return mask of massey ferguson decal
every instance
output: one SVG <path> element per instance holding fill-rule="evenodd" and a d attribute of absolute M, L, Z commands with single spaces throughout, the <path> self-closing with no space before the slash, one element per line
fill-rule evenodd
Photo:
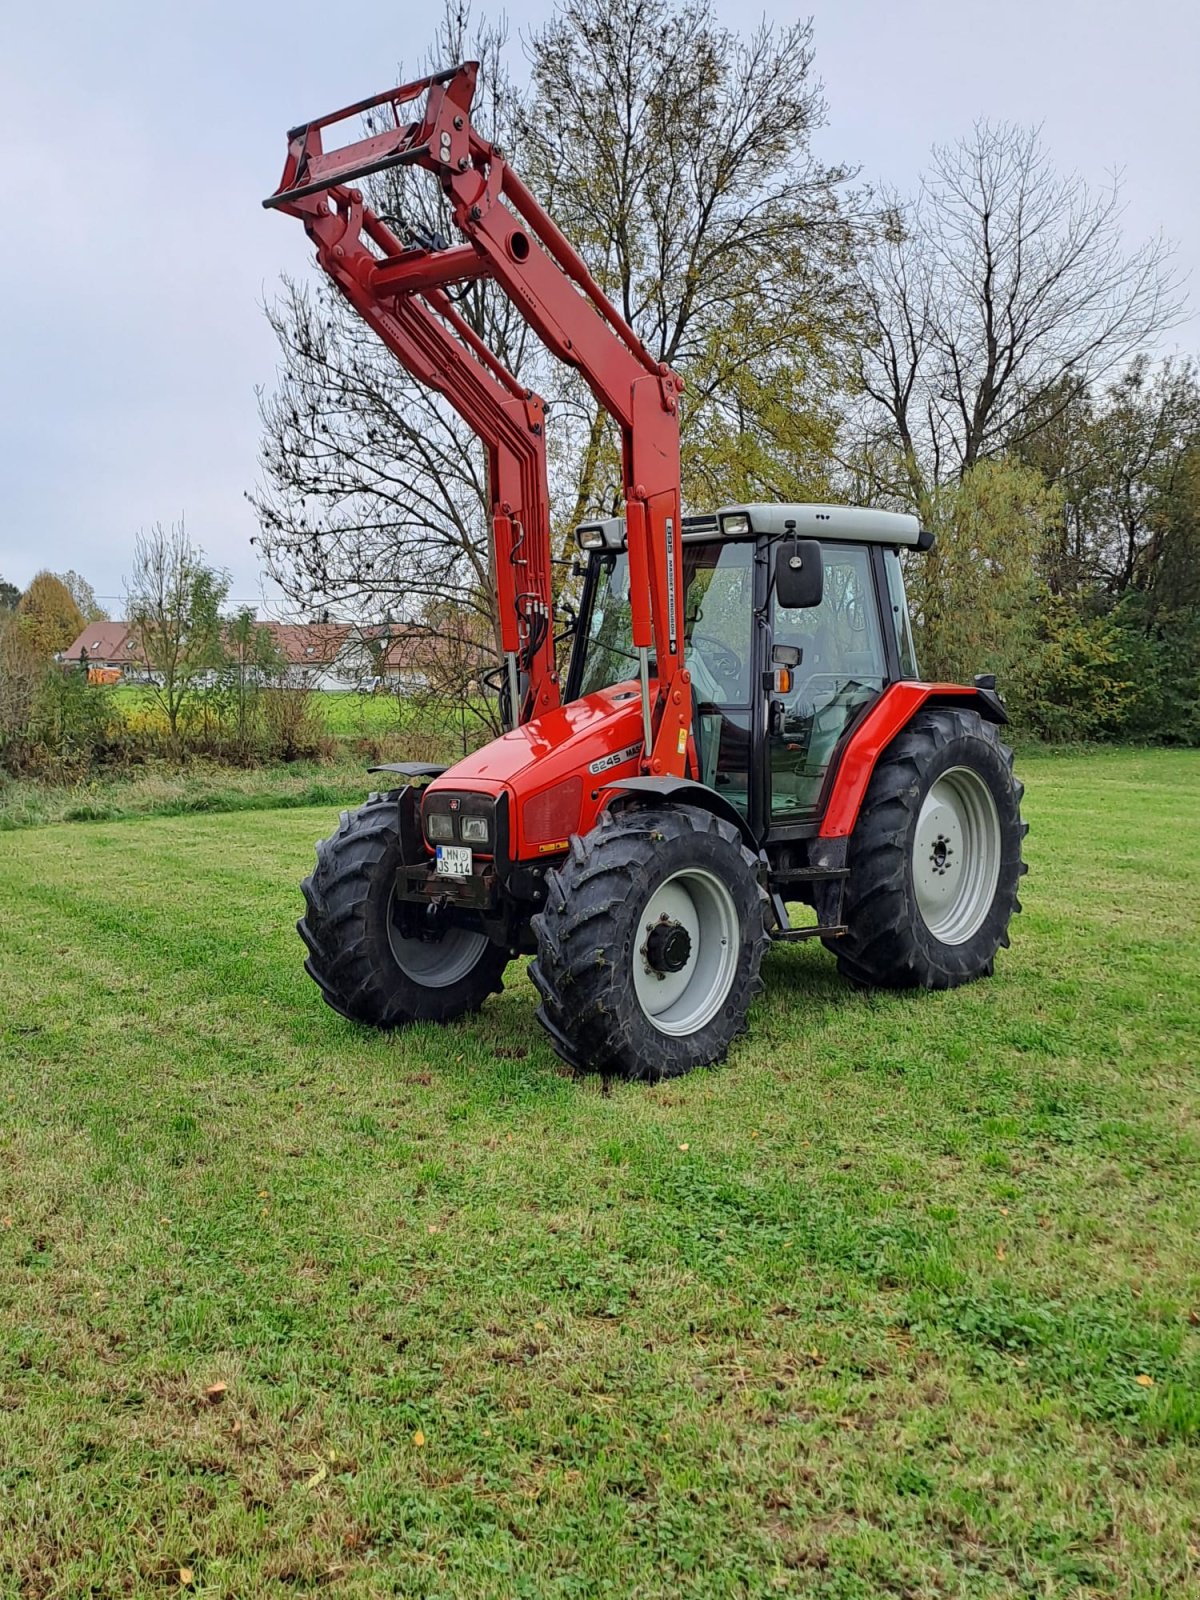
<path fill-rule="evenodd" d="M 640 756 L 644 746 L 639 743 L 590 763 L 588 770 L 590 774 L 597 775 L 630 761 Z"/>
<path fill-rule="evenodd" d="M 668 517 L 665 524 L 666 546 L 666 563 L 668 606 L 668 627 L 669 647 L 671 654 L 675 654 L 677 646 L 677 625 L 673 518 Z"/>

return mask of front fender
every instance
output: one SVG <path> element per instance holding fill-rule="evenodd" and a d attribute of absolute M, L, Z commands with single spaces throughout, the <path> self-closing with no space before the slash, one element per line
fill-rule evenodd
<path fill-rule="evenodd" d="M 633 777 L 604 785 L 604 790 L 612 797 L 606 801 L 604 809 L 612 809 L 623 804 L 634 804 L 657 800 L 667 804 L 686 805 L 705 810 L 737 827 L 745 843 L 757 855 L 760 848 L 745 819 L 727 799 L 705 784 L 684 778 L 665 776 L 661 777 Z"/>

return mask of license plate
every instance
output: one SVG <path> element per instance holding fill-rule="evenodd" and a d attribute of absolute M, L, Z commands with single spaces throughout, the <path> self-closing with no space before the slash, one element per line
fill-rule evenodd
<path fill-rule="evenodd" d="M 471 875 L 473 856 L 472 851 L 469 847 L 438 845 L 436 849 L 436 874 L 455 877 L 467 877 Z"/>

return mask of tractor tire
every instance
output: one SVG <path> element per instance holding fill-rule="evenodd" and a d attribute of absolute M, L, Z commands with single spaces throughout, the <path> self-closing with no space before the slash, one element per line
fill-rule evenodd
<path fill-rule="evenodd" d="M 402 861 L 396 791 L 372 794 L 356 812 L 343 811 L 335 834 L 317 844 L 317 868 L 301 884 L 307 910 L 296 926 L 310 954 L 303 964 L 329 1006 L 347 1019 L 389 1031 L 413 1021 L 444 1022 L 478 1009 L 487 995 L 502 990 L 502 975 L 510 957 L 506 949 L 496 945 L 481 931 L 451 927 L 439 938 L 403 937 L 393 918 L 395 874 Z"/>
<path fill-rule="evenodd" d="M 659 1080 L 722 1060 L 732 1040 L 745 1028 L 750 1001 L 761 990 L 760 967 L 767 944 L 768 899 L 758 877 L 757 863 L 733 825 L 697 808 L 628 809 L 606 814 L 588 835 L 573 837 L 566 863 L 547 873 L 545 910 L 532 919 L 538 951 L 529 973 L 543 1000 L 538 1015 L 560 1057 L 577 1068 L 630 1079 Z"/>
<path fill-rule="evenodd" d="M 1009 946 L 1009 919 L 1021 909 L 1016 890 L 1027 869 L 1020 854 L 1027 827 L 1019 815 L 1023 787 L 1014 775 L 1012 750 L 1000 742 L 996 727 L 973 710 L 934 708 L 919 712 L 881 756 L 873 774 L 849 846 L 842 920 L 847 933 L 824 941 L 837 956 L 840 972 L 858 986 L 949 988 L 992 974 L 997 949 Z"/>

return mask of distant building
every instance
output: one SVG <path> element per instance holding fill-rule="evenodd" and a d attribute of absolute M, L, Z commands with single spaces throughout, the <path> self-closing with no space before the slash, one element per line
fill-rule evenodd
<path fill-rule="evenodd" d="M 64 666 L 82 667 L 85 663 L 89 670 L 108 675 L 115 671 L 123 677 L 143 673 L 144 666 L 128 624 L 123 621 L 97 621 L 89 624 L 59 657 Z"/>
<path fill-rule="evenodd" d="M 401 692 L 425 688 L 445 673 L 449 661 L 465 661 L 472 676 L 491 664 L 486 649 L 469 638 L 449 639 L 401 625 L 357 625 L 346 623 L 292 623 L 269 621 L 258 624 L 268 633 L 284 661 L 283 685 L 335 692 L 380 688 Z M 98 682 L 146 678 L 148 669 L 127 621 L 91 623 L 59 658 L 64 667 L 85 667 Z"/>
<path fill-rule="evenodd" d="M 353 663 L 347 656 L 347 647 L 356 631 L 350 624 L 330 623 L 289 623 L 267 622 L 262 624 L 286 662 L 283 683 L 289 687 L 303 687 L 334 692 L 351 690 L 357 687 L 360 680 Z"/>

